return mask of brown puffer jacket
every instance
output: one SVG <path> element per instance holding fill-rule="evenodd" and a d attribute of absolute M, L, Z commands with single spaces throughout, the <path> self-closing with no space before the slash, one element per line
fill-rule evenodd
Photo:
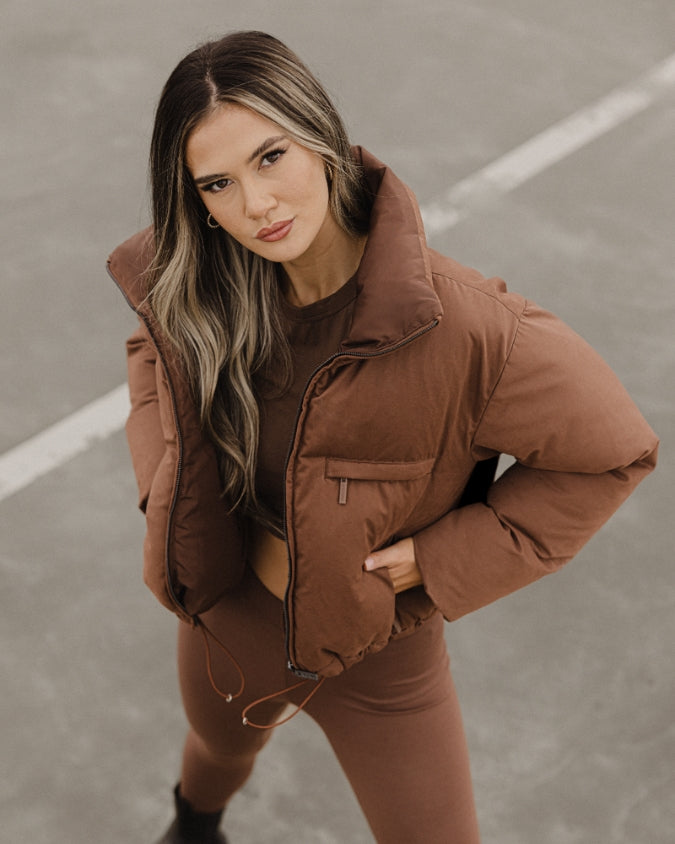
<path fill-rule="evenodd" d="M 376 194 L 368 243 L 358 274 L 359 289 L 351 331 L 335 355 L 314 373 L 305 390 L 286 472 L 286 524 L 289 564 L 286 615 L 288 659 L 297 672 L 332 677 L 438 610 L 451 621 L 562 567 L 585 544 L 655 465 L 657 439 L 609 367 L 581 338 L 554 316 L 506 289 L 501 279 L 490 280 L 427 248 L 415 198 L 394 174 L 364 151 L 358 150 Z M 128 342 L 129 378 L 132 406 L 127 432 L 147 524 L 144 578 L 159 600 L 185 620 L 195 619 L 240 579 L 245 561 L 240 526 L 220 498 L 214 447 L 201 434 L 197 411 L 180 365 L 143 302 L 142 272 L 151 255 L 151 235 L 146 229 L 119 247 L 109 259 L 110 272 L 142 322 Z M 369 552 L 411 535 L 425 585 L 395 596 L 387 571 L 364 572 L 363 563 Z M 476 464 L 502 453 L 516 460 L 489 488 L 486 500 L 457 507 Z"/>

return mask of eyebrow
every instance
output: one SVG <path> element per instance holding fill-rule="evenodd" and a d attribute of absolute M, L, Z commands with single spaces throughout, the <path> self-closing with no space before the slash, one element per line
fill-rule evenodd
<path fill-rule="evenodd" d="M 284 140 L 288 140 L 288 136 L 284 135 L 279 135 L 268 138 L 259 145 L 251 154 L 247 160 L 247 164 L 251 163 L 259 156 L 272 146 Z M 224 178 L 224 174 L 210 174 L 194 179 L 195 185 L 200 186 Z"/>

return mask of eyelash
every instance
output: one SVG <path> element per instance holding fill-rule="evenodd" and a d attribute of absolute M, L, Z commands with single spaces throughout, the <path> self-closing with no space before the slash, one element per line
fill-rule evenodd
<path fill-rule="evenodd" d="M 277 156 L 275 161 L 270 162 L 270 165 L 277 163 L 280 158 L 285 154 L 287 150 L 283 148 L 278 148 L 266 153 L 262 158 L 261 162 L 266 160 L 273 156 Z"/>
<path fill-rule="evenodd" d="M 225 190 L 228 186 L 228 184 L 223 185 L 224 182 L 231 183 L 231 180 L 227 179 L 221 179 L 207 185 L 203 186 L 202 190 L 207 193 L 217 194 Z M 276 156 L 276 160 L 268 162 L 267 166 L 272 166 L 277 163 L 280 159 L 288 150 L 284 148 L 277 148 L 265 153 L 260 160 L 261 164 L 266 160 L 272 157 Z"/>

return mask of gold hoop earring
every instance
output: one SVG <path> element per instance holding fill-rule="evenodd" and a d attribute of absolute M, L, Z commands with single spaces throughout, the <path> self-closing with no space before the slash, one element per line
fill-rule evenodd
<path fill-rule="evenodd" d="M 207 225 L 212 229 L 216 229 L 220 228 L 220 226 L 214 219 L 211 214 L 212 213 L 209 213 L 206 219 Z"/>

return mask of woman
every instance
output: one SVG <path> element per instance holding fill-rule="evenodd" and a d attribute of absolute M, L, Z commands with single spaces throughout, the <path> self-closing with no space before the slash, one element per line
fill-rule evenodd
<path fill-rule="evenodd" d="M 319 84 L 294 54 L 270 35 L 245 31 L 202 46 L 180 62 L 165 86 L 158 106 L 151 151 L 154 227 L 128 240 L 111 255 L 110 271 L 141 321 L 128 343 L 131 408 L 127 431 L 147 526 L 144 578 L 160 600 L 180 617 L 178 657 L 182 696 L 190 725 L 176 797 L 176 818 L 160 842 L 224 842 L 218 828 L 223 809 L 250 773 L 257 754 L 289 702 L 306 711 L 324 730 L 357 795 L 377 842 L 471 843 L 479 841 L 464 736 L 443 638 L 443 618 L 451 621 L 557 569 L 574 555 L 655 465 L 657 439 L 608 367 L 577 335 L 550 314 L 481 275 L 427 249 L 416 199 L 391 171 L 361 148 L 350 148 L 342 122 Z M 494 463 L 501 452 L 515 457 L 514 464 L 493 483 Z"/>

